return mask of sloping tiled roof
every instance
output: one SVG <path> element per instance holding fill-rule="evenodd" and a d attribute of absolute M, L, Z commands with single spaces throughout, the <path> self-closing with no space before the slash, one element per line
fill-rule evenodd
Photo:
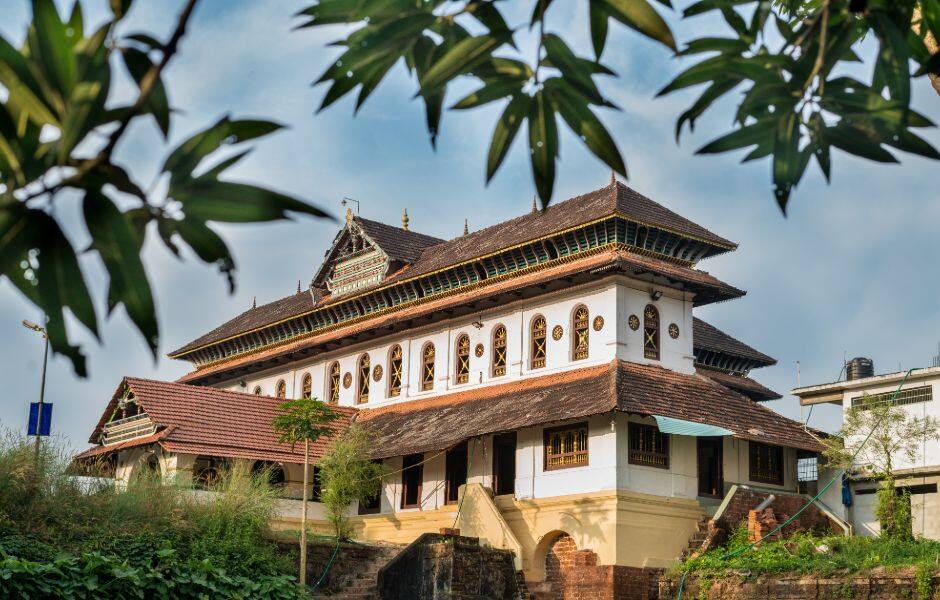
<path fill-rule="evenodd" d="M 696 238 L 723 250 L 735 249 L 736 245 L 642 195 L 622 183 L 618 183 L 554 204 L 545 210 L 523 215 L 447 241 L 360 217 L 353 217 L 370 237 L 392 258 L 406 263 L 406 267 L 388 275 L 384 283 L 391 283 L 423 275 L 485 256 L 513 246 L 564 231 L 573 227 L 617 214 L 631 220 Z M 326 296 L 320 301 L 288 297 L 248 311 L 170 353 L 176 356 L 229 337 L 308 312 L 317 306 L 329 304 L 334 298 Z M 695 278 L 704 272 L 656 259 L 652 259 L 672 272 Z"/>
<path fill-rule="evenodd" d="M 280 358 L 292 361 L 292 356 L 315 346 L 370 331 L 380 331 L 385 327 L 411 319 L 437 314 L 444 314 L 443 310 L 462 306 L 472 299 L 478 300 L 550 281 L 557 278 L 587 271 L 596 272 L 605 268 L 616 268 L 627 274 L 653 273 L 689 285 L 711 290 L 717 296 L 724 299 L 737 297 L 745 293 L 703 271 L 691 270 L 654 258 L 626 251 L 606 250 L 601 252 L 578 257 L 574 260 L 518 276 L 489 281 L 483 288 L 456 289 L 455 293 L 432 298 L 428 301 L 397 310 L 378 314 L 325 332 L 288 341 L 281 345 L 261 349 L 256 352 L 234 357 L 226 361 L 196 370 L 181 377 L 179 381 L 193 382 L 204 381 L 207 376 L 220 374 L 266 359 Z"/>
<path fill-rule="evenodd" d="M 758 401 L 776 400 L 782 398 L 780 394 L 764 386 L 755 380 L 748 376 L 735 375 L 719 370 L 699 366 L 696 369 L 697 373 L 707 377 L 726 387 L 743 394 L 753 400 Z"/>
<path fill-rule="evenodd" d="M 695 347 L 744 358 L 764 366 L 769 366 L 778 363 L 775 359 L 753 348 L 704 321 L 694 316 L 693 321 L 693 338 Z"/>
<path fill-rule="evenodd" d="M 390 259 L 405 262 L 414 262 L 425 249 L 445 242 L 445 240 L 413 231 L 356 216 L 354 219 L 368 236 L 388 255 Z"/>
<path fill-rule="evenodd" d="M 228 391 L 215 388 L 135 378 L 125 378 L 103 414 L 90 440 L 93 444 L 117 402 L 126 390 L 133 394 L 136 400 L 158 428 L 170 430 L 155 441 L 169 451 L 237 458 L 294 462 L 302 462 L 303 452 L 302 444 L 292 450 L 290 444 L 280 443 L 271 425 L 284 399 Z M 356 410 L 351 407 L 333 407 L 340 417 L 329 426 L 337 432 L 345 429 Z M 335 435 L 321 437 L 311 447 L 311 455 L 316 458 L 321 456 Z M 106 448 L 120 449 L 115 445 Z"/>
<path fill-rule="evenodd" d="M 375 433 L 374 457 L 379 458 L 444 449 L 475 436 L 602 414 L 616 410 L 638 414 L 665 416 L 727 428 L 739 438 L 821 452 L 823 446 L 799 424 L 703 376 L 678 373 L 660 367 L 613 361 L 612 363 L 438 397 L 424 401 L 403 402 L 376 409 L 362 409 L 356 419 Z"/>

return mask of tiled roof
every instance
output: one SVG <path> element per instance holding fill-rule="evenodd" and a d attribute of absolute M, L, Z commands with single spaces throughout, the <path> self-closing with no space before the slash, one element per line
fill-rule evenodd
<path fill-rule="evenodd" d="M 545 210 L 523 215 L 447 241 L 360 217 L 353 217 L 363 229 L 391 258 L 404 262 L 406 266 L 386 278 L 385 284 L 427 274 L 488 255 L 513 246 L 567 230 L 580 225 L 617 214 L 629 219 L 699 239 L 723 251 L 734 249 L 736 245 L 653 201 L 621 183 L 617 183 L 555 204 Z M 317 306 L 327 304 L 336 299 L 326 296 L 315 304 L 312 298 L 287 298 L 250 310 L 171 352 L 169 356 L 177 356 L 202 346 L 220 341 L 229 337 L 308 312 Z M 696 277 L 703 272 L 657 259 L 652 259 L 685 277 Z"/>
<path fill-rule="evenodd" d="M 136 400 L 158 428 L 165 428 L 170 431 L 155 441 L 169 451 L 261 460 L 302 462 L 303 446 L 292 449 L 289 444 L 279 442 L 271 424 L 283 399 L 228 391 L 215 388 L 135 378 L 125 378 L 103 414 L 90 440 L 93 444 L 116 403 L 126 390 L 133 394 Z M 356 410 L 348 407 L 333 407 L 341 416 L 329 426 L 336 431 L 344 430 Z M 319 458 L 335 436 L 323 436 L 311 446 L 311 456 Z"/>
<path fill-rule="evenodd" d="M 705 272 L 686 268 L 654 258 L 626 251 L 606 250 L 601 252 L 578 257 L 551 267 L 496 281 L 490 281 L 480 288 L 462 290 L 458 288 L 455 293 L 434 298 L 428 301 L 398 310 L 376 315 L 329 331 L 305 337 L 234 358 L 184 375 L 180 380 L 189 382 L 204 381 L 206 376 L 218 374 L 266 359 L 279 357 L 289 361 L 292 355 L 322 344 L 369 331 L 380 331 L 384 327 L 397 324 L 409 319 L 436 314 L 443 314 L 443 310 L 461 306 L 472 300 L 479 300 L 582 272 L 596 272 L 601 269 L 616 269 L 627 274 L 653 273 L 693 287 L 709 290 L 719 298 L 726 299 L 741 296 L 744 292 L 717 279 Z"/>
<path fill-rule="evenodd" d="M 425 249 L 445 242 L 445 240 L 413 231 L 356 216 L 354 219 L 368 236 L 388 255 L 390 259 L 405 262 L 414 262 Z"/>
<path fill-rule="evenodd" d="M 612 363 L 438 397 L 429 400 L 403 402 L 380 408 L 360 410 L 357 420 L 375 432 L 375 458 L 386 457 L 444 449 L 475 436 L 602 414 L 616 410 L 638 414 L 664 416 L 724 427 L 740 438 L 816 451 L 823 450 L 821 443 L 795 422 L 703 376 L 677 373 L 660 367 L 613 361 Z"/>
<path fill-rule="evenodd" d="M 751 347 L 704 321 L 696 317 L 693 320 L 693 342 L 695 347 L 744 358 L 763 366 L 769 366 L 778 363 L 775 359 Z"/>
<path fill-rule="evenodd" d="M 756 401 L 776 400 L 782 398 L 780 394 L 764 386 L 748 376 L 735 375 L 719 370 L 699 366 L 696 370 L 698 374 L 705 376 L 728 388 L 743 394 Z"/>

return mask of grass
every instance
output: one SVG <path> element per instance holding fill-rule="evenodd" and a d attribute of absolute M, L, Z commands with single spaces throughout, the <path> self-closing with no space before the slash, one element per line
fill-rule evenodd
<path fill-rule="evenodd" d="M 906 540 L 887 537 L 856 537 L 830 536 L 820 537 L 804 534 L 797 534 L 784 540 L 766 542 L 728 558 L 728 554 L 747 545 L 745 528 L 743 536 L 738 530 L 731 535 L 727 547 L 713 549 L 694 559 L 677 565 L 670 574 L 677 577 L 684 572 L 697 577 L 714 578 L 732 574 L 755 576 L 762 575 L 812 575 L 824 577 L 849 573 L 862 573 L 878 569 L 892 571 L 915 568 L 919 570 L 921 578 L 940 569 L 940 542 L 922 539 Z"/>

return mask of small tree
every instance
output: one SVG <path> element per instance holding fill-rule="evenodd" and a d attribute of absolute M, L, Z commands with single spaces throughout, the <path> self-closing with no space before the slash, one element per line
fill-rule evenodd
<path fill-rule="evenodd" d="M 307 527 L 307 513 L 308 491 L 310 480 L 309 471 L 310 459 L 309 455 L 310 445 L 320 437 L 333 431 L 328 424 L 340 416 L 316 398 L 302 398 L 288 401 L 280 405 L 281 413 L 272 422 L 273 429 L 280 434 L 279 441 L 290 443 L 292 448 L 299 442 L 304 443 L 304 462 L 300 545 L 300 566 L 299 581 L 301 586 L 305 585 L 306 579 Z"/>
<path fill-rule="evenodd" d="M 350 504 L 354 501 L 362 502 L 376 498 L 381 488 L 381 478 L 386 471 L 382 465 L 369 459 L 368 454 L 371 443 L 371 437 L 367 431 L 354 423 L 343 435 L 334 442 L 319 463 L 322 489 L 321 500 L 326 509 L 328 519 L 333 526 L 337 537 L 342 540 L 350 536 L 347 513 Z"/>
<path fill-rule="evenodd" d="M 912 463 L 916 460 L 918 452 L 927 441 L 940 439 L 940 428 L 936 419 L 929 417 L 920 418 L 910 414 L 902 408 L 891 402 L 872 402 L 867 393 L 860 403 L 845 412 L 843 424 L 837 436 L 829 440 L 825 456 L 834 466 L 869 476 L 880 481 L 876 514 L 881 526 L 883 535 L 906 538 L 911 536 L 910 495 L 905 493 L 898 494 L 895 488 L 895 467 L 898 462 Z"/>

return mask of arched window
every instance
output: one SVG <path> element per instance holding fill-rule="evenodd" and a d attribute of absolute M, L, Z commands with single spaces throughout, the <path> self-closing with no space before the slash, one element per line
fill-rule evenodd
<path fill-rule="evenodd" d="M 498 377 L 506 374 L 507 333 L 506 329 L 503 325 L 499 325 L 494 330 L 493 335 L 491 360 L 492 364 L 491 372 L 493 377 Z"/>
<path fill-rule="evenodd" d="M 334 361 L 329 368 L 328 389 L 327 397 L 330 404 L 336 404 L 339 402 L 341 369 L 338 361 Z"/>
<path fill-rule="evenodd" d="M 275 387 L 276 397 L 279 398 L 286 398 L 287 394 L 287 386 L 285 380 L 281 379 L 277 383 Z"/>
<path fill-rule="evenodd" d="M 573 360 L 579 360 L 588 358 L 589 352 L 589 313 L 587 308 L 583 305 L 579 305 L 575 310 L 573 314 L 572 330 Z"/>
<path fill-rule="evenodd" d="M 312 377 L 310 373 L 305 373 L 302 379 L 302 398 L 309 399 L 312 397 Z"/>
<path fill-rule="evenodd" d="M 397 397 L 401 394 L 402 380 L 402 361 L 403 353 L 400 345 L 394 345 L 389 352 L 389 363 L 388 367 L 389 375 L 389 397 Z"/>
<path fill-rule="evenodd" d="M 646 359 L 660 360 L 660 337 L 659 333 L 660 327 L 660 322 L 659 313 L 656 307 L 649 303 L 644 310 L 644 355 Z"/>
<path fill-rule="evenodd" d="M 545 367 L 546 361 L 546 347 L 547 325 L 545 318 L 541 315 L 536 315 L 531 324 L 530 368 L 537 369 Z"/>
<path fill-rule="evenodd" d="M 433 343 L 427 343 L 422 350 L 422 360 L 421 387 L 422 391 L 432 390 L 434 386 L 435 366 L 435 348 Z"/>
<path fill-rule="evenodd" d="M 470 337 L 466 334 L 462 334 L 457 338 L 456 349 L 456 356 L 455 373 L 456 383 L 461 384 L 469 382 L 470 364 Z"/>
<path fill-rule="evenodd" d="M 262 395 L 263 391 L 261 386 L 260 385 L 256 385 L 253 391 L 254 396 L 255 395 Z"/>
<path fill-rule="evenodd" d="M 370 371 L 370 358 L 368 354 L 363 354 L 360 358 L 358 364 L 358 374 L 357 403 L 364 403 L 368 401 L 369 397 Z"/>

